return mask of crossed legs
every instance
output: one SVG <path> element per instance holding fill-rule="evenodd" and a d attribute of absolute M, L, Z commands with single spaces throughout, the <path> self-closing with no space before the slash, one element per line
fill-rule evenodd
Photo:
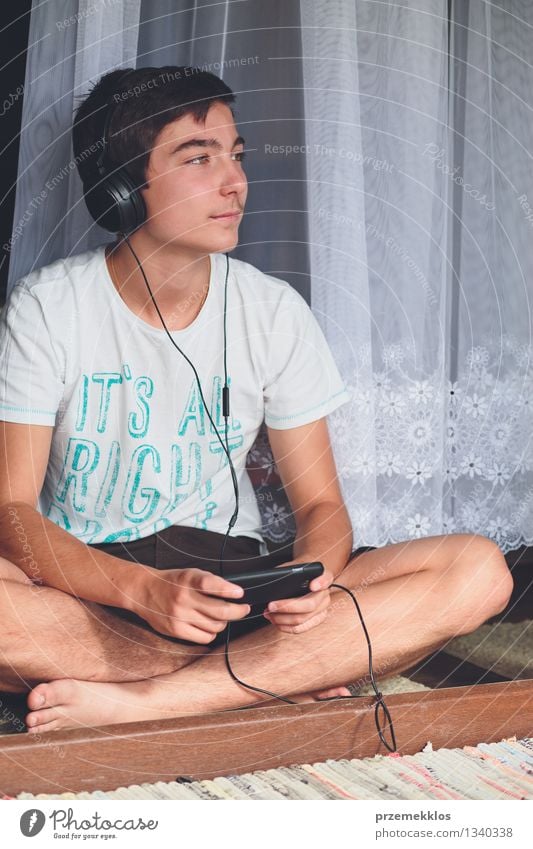
<path fill-rule="evenodd" d="M 453 535 L 400 543 L 365 553 L 349 563 L 336 581 L 355 592 L 372 644 L 374 672 L 377 680 L 409 667 L 457 635 L 469 633 L 506 607 L 512 590 L 512 577 L 498 547 L 482 536 Z M 28 696 L 28 730 L 41 732 L 69 726 L 96 725 L 162 718 L 256 705 L 267 702 L 267 697 L 244 688 L 227 675 L 223 648 L 210 650 L 170 673 L 156 674 L 139 681 L 112 683 L 74 679 L 58 680 L 36 686 Z M 244 682 L 288 697 L 320 689 L 333 688 L 355 680 L 365 681 L 368 673 L 368 649 L 352 600 L 340 590 L 333 590 L 328 618 L 314 629 L 299 634 L 284 634 L 271 625 L 231 642 L 230 661 L 235 672 Z"/>
<path fill-rule="evenodd" d="M 2 616 L 2 640 L 0 648 L 0 690 L 23 693 L 43 681 L 74 677 L 90 681 L 111 682 L 138 680 L 173 671 L 195 660 L 207 651 L 208 647 L 199 645 L 191 647 L 157 634 L 137 621 L 135 617 L 117 616 L 111 608 L 80 600 L 52 588 L 37 586 L 18 567 L 0 557 L 0 609 Z"/>

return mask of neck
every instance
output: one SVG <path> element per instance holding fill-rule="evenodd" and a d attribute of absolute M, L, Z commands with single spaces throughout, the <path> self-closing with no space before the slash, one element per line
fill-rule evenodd
<path fill-rule="evenodd" d="M 163 315 L 169 312 L 178 312 L 183 318 L 197 313 L 200 301 L 208 286 L 210 274 L 210 262 L 209 255 L 196 250 L 156 242 L 141 229 L 128 237 L 130 243 L 142 266 L 152 292 Z M 156 311 L 150 298 L 143 275 L 126 241 L 119 237 L 116 244 L 109 251 L 112 256 L 112 264 L 115 274 L 115 283 L 122 297 L 135 312 L 142 313 L 145 319 L 159 321 Z"/>

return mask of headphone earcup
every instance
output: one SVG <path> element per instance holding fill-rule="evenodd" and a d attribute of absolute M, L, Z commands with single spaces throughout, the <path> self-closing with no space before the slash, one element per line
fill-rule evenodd
<path fill-rule="evenodd" d="M 123 232 L 128 233 L 138 228 L 146 220 L 146 209 L 144 201 L 140 192 L 129 175 L 122 167 L 113 173 L 100 179 L 95 183 L 84 185 L 84 195 L 86 204 L 90 214 L 99 225 L 112 233 Z"/>

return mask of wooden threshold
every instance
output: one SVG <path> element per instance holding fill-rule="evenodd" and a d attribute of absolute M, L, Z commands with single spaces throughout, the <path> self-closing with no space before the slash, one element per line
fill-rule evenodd
<path fill-rule="evenodd" d="M 0 792 L 11 797 L 23 792 L 52 794 L 111 789 L 136 784 L 173 781 L 177 778 L 198 779 L 340 758 L 360 758 L 389 753 L 376 734 L 374 698 L 366 697 L 360 699 L 256 708 L 151 722 L 144 722 L 51 732 L 40 735 L 17 734 L 0 739 Z M 415 754 L 430 740 L 434 749 L 458 747 L 498 741 L 505 737 L 525 737 L 533 734 L 533 679 L 386 695 L 384 699 L 393 720 L 399 754 Z"/>

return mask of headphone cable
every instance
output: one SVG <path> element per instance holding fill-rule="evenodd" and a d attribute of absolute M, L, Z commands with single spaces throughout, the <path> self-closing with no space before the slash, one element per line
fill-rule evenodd
<path fill-rule="evenodd" d="M 172 344 L 187 361 L 193 370 L 205 411 L 216 435 L 227 457 L 230 467 L 236 499 L 236 508 L 229 522 L 228 528 L 222 545 L 219 566 L 219 573 L 223 578 L 223 554 L 229 532 L 234 525 L 238 515 L 238 483 L 230 454 L 227 436 L 229 407 L 229 390 L 227 374 L 226 349 L 226 319 L 227 285 L 229 266 L 229 259 L 226 253 L 226 273 L 224 307 L 224 373 L 225 379 L 222 391 L 222 403 L 225 422 L 225 428 L 226 446 L 222 441 L 217 428 L 214 423 L 205 400 L 196 368 L 192 362 L 176 343 L 169 332 L 151 289 L 142 265 L 136 253 L 131 244 L 127 234 L 121 233 L 134 257 L 141 272 L 152 301 L 165 331 Z"/>
<path fill-rule="evenodd" d="M 205 400 L 198 375 L 195 366 L 173 339 L 165 323 L 149 284 L 142 265 L 125 232 L 121 234 L 135 259 L 143 277 L 152 301 L 165 331 L 172 344 L 187 361 L 193 369 L 205 411 L 227 457 L 231 472 L 236 500 L 236 508 L 231 518 L 222 544 L 219 563 L 219 575 L 224 578 L 223 556 L 228 536 L 237 519 L 239 506 L 239 496 L 238 483 L 231 457 L 228 441 L 229 392 L 227 369 L 227 327 L 226 323 L 227 303 L 227 287 L 229 268 L 229 258 L 226 253 L 226 271 L 224 295 L 224 385 L 222 391 L 222 405 L 225 422 L 225 446 L 214 423 Z M 372 650 L 370 640 L 359 605 L 352 591 L 340 584 L 332 583 L 331 586 L 344 591 L 352 598 L 361 622 L 368 647 L 369 657 L 369 674 L 376 698 L 375 709 L 375 722 L 379 737 L 389 751 L 396 752 L 396 742 L 391 715 L 384 701 L 382 693 L 378 690 L 374 677 L 372 663 Z M 264 689 L 247 684 L 234 673 L 229 660 L 230 626 L 229 621 L 226 630 L 224 657 L 227 670 L 233 680 L 241 686 L 289 704 L 298 704 L 292 700 Z M 378 712 L 381 705 L 389 725 L 393 749 L 384 738 L 378 719 Z M 364 698 L 367 696 L 352 694 L 348 696 L 327 697 L 318 701 Z M 247 708 L 238 708 L 229 710 L 242 710 Z"/>

